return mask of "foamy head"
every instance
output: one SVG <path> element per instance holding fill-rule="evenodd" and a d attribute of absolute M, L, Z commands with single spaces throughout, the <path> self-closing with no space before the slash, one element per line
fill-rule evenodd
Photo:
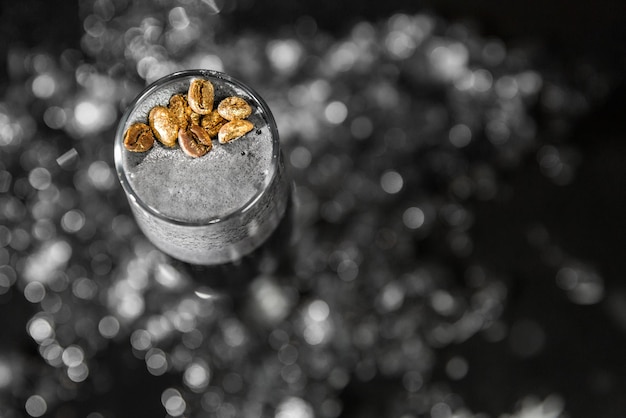
<path fill-rule="evenodd" d="M 196 78 L 205 78 L 213 83 L 215 90 L 215 108 L 222 99 L 231 96 L 243 97 L 252 106 L 252 114 L 247 118 L 254 126 L 253 130 L 242 137 L 226 144 L 221 144 L 214 138 L 212 151 L 195 160 L 187 156 L 179 147 L 167 148 L 156 140 L 152 149 L 143 153 L 130 152 L 120 145 L 120 131 L 116 140 L 116 158 L 122 165 L 117 169 L 122 172 L 120 178 L 127 192 L 142 206 L 161 217 L 183 223 L 196 224 L 206 224 L 215 222 L 236 212 L 247 210 L 271 182 L 276 170 L 278 148 L 275 127 L 269 111 L 251 90 L 222 74 L 208 71 L 197 71 L 181 76 L 175 74 L 154 85 L 137 98 L 120 130 L 122 134 L 134 122 L 148 123 L 149 110 L 158 105 L 167 106 L 172 95 L 187 92 L 190 82 Z"/>
<path fill-rule="evenodd" d="M 119 123 L 115 141 L 115 161 L 117 173 L 138 226 L 153 244 L 167 254 L 185 262 L 202 265 L 212 265 L 234 261 L 252 252 L 264 243 L 276 229 L 286 213 L 291 188 L 282 161 L 275 122 L 266 103 L 249 88 L 225 74 L 206 70 L 191 70 L 172 74 L 152 84 L 131 104 Z M 151 109 L 156 105 L 166 106 L 172 95 L 187 92 L 190 82 L 197 78 L 209 79 L 214 85 L 216 106 L 225 97 L 238 96 L 246 100 L 253 110 L 248 119 L 254 126 L 251 132 L 227 144 L 220 144 L 217 140 L 213 140 L 213 149 L 203 156 L 195 159 L 188 157 L 179 146 L 167 148 L 157 142 L 148 152 L 132 153 L 123 146 L 123 135 L 130 125 L 136 122 L 146 123 Z"/>

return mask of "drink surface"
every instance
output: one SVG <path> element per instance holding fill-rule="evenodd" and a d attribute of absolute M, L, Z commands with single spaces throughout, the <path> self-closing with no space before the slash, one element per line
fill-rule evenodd
<path fill-rule="evenodd" d="M 208 70 L 189 70 L 171 74 L 153 83 L 136 98 L 121 120 L 116 134 L 115 155 L 116 170 L 138 226 L 150 241 L 163 252 L 179 260 L 196 265 L 216 265 L 235 261 L 252 252 L 264 243 L 284 218 L 290 193 L 290 184 L 284 171 L 275 121 L 267 104 L 248 87 L 225 74 Z M 214 137 L 210 152 L 197 158 L 190 158 L 179 145 L 169 148 L 157 141 L 147 152 L 132 152 L 124 147 L 124 132 L 135 122 L 147 123 L 150 112 L 155 106 L 167 106 L 173 95 L 187 93 L 191 82 L 198 78 L 210 80 L 214 89 L 214 110 L 225 97 L 242 97 L 251 107 L 251 113 L 246 119 L 254 127 L 244 135 L 223 145 Z"/>
<path fill-rule="evenodd" d="M 186 223 L 201 224 L 216 222 L 230 214 L 246 209 L 270 183 L 275 170 L 273 133 L 266 116 L 258 102 L 249 92 L 225 79 L 206 76 L 213 84 L 215 91 L 214 109 L 225 97 L 236 96 L 244 98 L 252 108 L 252 114 L 247 118 L 255 127 L 244 136 L 226 144 L 221 144 L 214 138 L 212 150 L 202 157 L 193 159 L 187 156 L 178 146 L 167 148 L 157 141 L 148 152 L 136 153 L 123 150 L 122 164 L 129 185 L 138 199 L 147 207 L 166 218 Z M 148 92 L 137 101 L 125 124 L 124 129 L 136 122 L 147 123 L 150 110 L 155 106 L 167 106 L 172 95 L 186 92 L 193 77 L 172 80 Z"/>

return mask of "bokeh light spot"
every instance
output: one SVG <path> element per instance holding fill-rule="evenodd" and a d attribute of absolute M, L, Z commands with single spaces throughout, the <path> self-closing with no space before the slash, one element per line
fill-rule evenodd
<path fill-rule="evenodd" d="M 328 304 L 322 300 L 315 300 L 309 304 L 307 314 L 308 312 L 309 317 L 315 321 L 323 321 L 327 319 L 329 315 L 330 311 Z"/>
<path fill-rule="evenodd" d="M 42 167 L 38 167 L 30 171 L 28 178 L 28 180 L 32 187 L 38 190 L 44 190 L 48 188 L 51 184 L 51 176 L 50 172 L 46 169 Z"/>
<path fill-rule="evenodd" d="M 161 396 L 161 401 L 168 414 L 174 417 L 182 415 L 185 411 L 186 407 L 186 403 L 181 394 L 177 389 L 169 388 L 165 389 Z"/>
<path fill-rule="evenodd" d="M 420 390 L 424 384 L 424 380 L 422 375 L 419 371 L 413 370 L 408 370 L 402 377 L 402 382 L 404 387 L 407 391 L 412 393 Z"/>
<path fill-rule="evenodd" d="M 99 160 L 91 163 L 88 169 L 87 174 L 90 181 L 94 186 L 100 190 L 107 190 L 113 187 L 115 180 L 111 167 L 104 161 Z"/>
<path fill-rule="evenodd" d="M 352 121 L 350 125 L 350 129 L 352 136 L 358 139 L 366 139 L 372 134 L 373 130 L 373 124 L 370 118 L 365 116 L 358 116 Z"/>
<path fill-rule="evenodd" d="M 71 233 L 75 233 L 81 230 L 85 224 L 86 219 L 84 213 L 78 209 L 74 209 L 69 211 L 64 214 L 61 220 L 61 225 L 64 231 Z"/>
<path fill-rule="evenodd" d="M 92 102 L 84 101 L 77 104 L 74 111 L 74 115 L 78 123 L 83 126 L 86 127 L 92 126 L 97 123 L 99 116 L 99 110 L 97 106 Z"/>
<path fill-rule="evenodd" d="M 314 418 L 314 413 L 313 409 L 309 403 L 302 399 L 298 397 L 288 397 L 281 402 L 278 406 L 276 411 L 275 418 Z"/>
<path fill-rule="evenodd" d="M 68 367 L 67 372 L 68 377 L 74 382 L 79 383 L 85 381 L 89 375 L 89 369 L 86 363 L 80 363 L 74 366 Z"/>
<path fill-rule="evenodd" d="M 302 46 L 295 40 L 289 39 L 291 40 L 277 40 L 269 42 L 267 46 L 267 54 L 271 64 L 273 65 L 276 70 L 282 73 L 287 74 L 294 72 L 298 66 L 303 54 Z"/>
<path fill-rule="evenodd" d="M 210 372 L 207 366 L 203 364 L 197 363 L 192 363 L 186 368 L 183 376 L 183 380 L 187 386 L 191 389 L 195 391 L 199 391 L 203 389 L 208 385 L 210 377 Z"/>
<path fill-rule="evenodd" d="M 168 18 L 169 22 L 172 27 L 178 30 L 182 30 L 187 28 L 190 23 L 189 18 L 185 9 L 179 6 L 174 8 L 169 11 Z"/>
<path fill-rule="evenodd" d="M 343 281 L 348 282 L 355 280 L 358 276 L 359 271 L 359 267 L 357 263 L 353 260 L 348 258 L 341 261 L 337 267 L 337 274 L 339 278 Z"/>
<path fill-rule="evenodd" d="M 343 102 L 337 101 L 331 101 L 326 107 L 324 113 L 326 120 L 332 124 L 339 124 L 343 123 L 346 118 L 348 114 L 348 110 L 346 106 Z"/>
<path fill-rule="evenodd" d="M 6 360 L 0 357 L 0 390 L 10 387 L 13 381 L 13 373 L 12 369 Z"/>
<path fill-rule="evenodd" d="M 46 295 L 46 290 L 43 284 L 39 282 L 34 281 L 27 284 L 24 289 L 24 296 L 29 302 L 34 303 L 38 303 L 42 301 Z"/>
<path fill-rule="evenodd" d="M 380 182 L 382 188 L 386 193 L 391 194 L 395 194 L 401 191 L 403 187 L 404 183 L 403 177 L 395 170 L 388 170 L 383 173 L 381 177 Z"/>
<path fill-rule="evenodd" d="M 137 350 L 144 351 L 150 349 L 152 346 L 152 339 L 150 333 L 142 329 L 138 329 L 132 333 L 130 338 L 132 347 Z"/>
<path fill-rule="evenodd" d="M 43 397 L 39 395 L 32 395 L 26 400 L 25 407 L 26 412 L 32 417 L 40 417 L 46 414 L 48 406 L 47 403 Z"/>
<path fill-rule="evenodd" d="M 147 352 L 145 359 L 147 368 L 149 372 L 153 375 L 158 376 L 163 375 L 167 371 L 168 367 L 168 360 L 166 354 L 160 349 L 152 348 Z"/>
<path fill-rule="evenodd" d="M 98 325 L 98 329 L 101 335 L 106 338 L 112 338 L 116 337 L 120 330 L 120 324 L 118 320 L 114 317 L 109 315 L 104 317 L 100 320 Z"/>
<path fill-rule="evenodd" d="M 462 148 L 467 146 L 471 141 L 472 137 L 472 133 L 470 129 L 467 125 L 463 124 L 458 124 L 451 127 L 449 131 L 449 139 L 451 144 L 458 148 Z"/>
<path fill-rule="evenodd" d="M 45 122 L 47 126 L 53 129 L 60 129 L 64 127 L 67 121 L 67 115 L 64 109 L 60 107 L 56 106 L 51 106 L 45 110 L 43 117 Z"/>
<path fill-rule="evenodd" d="M 304 169 L 306 168 L 311 164 L 312 156 L 309 150 L 303 146 L 297 146 L 291 151 L 289 160 L 291 164 L 295 167 L 299 169 Z"/>
<path fill-rule="evenodd" d="M 418 207 L 409 207 L 403 212 L 402 219 L 405 226 L 410 229 L 417 229 L 423 226 L 425 219 L 425 215 L 422 209 Z"/>
<path fill-rule="evenodd" d="M 51 97 L 55 93 L 56 89 L 56 81 L 51 75 L 47 74 L 40 74 L 33 80 L 32 87 L 33 94 L 37 97 L 41 99 L 46 99 Z"/>
<path fill-rule="evenodd" d="M 33 318 L 30 322 L 28 326 L 28 330 L 29 334 L 35 341 L 40 342 L 45 340 L 49 338 L 53 335 L 54 330 L 51 324 L 47 319 L 43 318 Z"/>
<path fill-rule="evenodd" d="M 88 300 L 92 299 L 96 296 L 98 291 L 98 287 L 96 282 L 90 279 L 86 278 L 79 278 L 72 283 L 72 291 L 75 296 L 81 299 Z"/>
<path fill-rule="evenodd" d="M 464 358 L 459 356 L 455 356 L 450 359 L 446 364 L 445 369 L 446 369 L 446 373 L 451 379 L 455 380 L 459 380 L 465 377 L 468 371 L 469 367 L 467 362 Z"/>
<path fill-rule="evenodd" d="M 68 367 L 76 367 L 84 361 L 84 352 L 82 348 L 76 345 L 70 345 L 63 351 L 62 358 L 64 364 Z"/>

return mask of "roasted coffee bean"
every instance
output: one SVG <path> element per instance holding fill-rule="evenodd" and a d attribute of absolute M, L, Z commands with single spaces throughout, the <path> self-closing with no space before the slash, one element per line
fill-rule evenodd
<path fill-rule="evenodd" d="M 176 94 L 171 97 L 169 101 L 168 108 L 180 128 L 186 129 L 189 124 L 190 116 L 192 111 L 188 104 L 187 100 L 185 96 L 181 94 Z"/>
<path fill-rule="evenodd" d="M 241 137 L 253 129 L 253 124 L 246 120 L 242 120 L 236 119 L 223 125 L 220 129 L 218 133 L 218 141 L 223 144 L 231 141 Z"/>
<path fill-rule="evenodd" d="M 149 123 L 157 139 L 164 145 L 168 147 L 174 147 L 177 141 L 179 126 L 175 119 L 167 108 L 162 106 L 157 106 L 152 108 L 149 114 Z"/>
<path fill-rule="evenodd" d="M 210 138 L 204 129 L 197 125 L 192 125 L 187 129 L 180 129 L 178 133 L 178 140 L 181 148 L 186 155 L 193 158 L 197 158 L 202 156 L 209 152 L 212 148 L 212 143 Z"/>
<path fill-rule="evenodd" d="M 131 125 L 126 131 L 124 138 L 124 145 L 127 150 L 134 152 L 144 152 L 149 150 L 154 145 L 154 135 L 150 127 L 143 123 L 138 122 Z"/>
<path fill-rule="evenodd" d="M 214 94 L 214 89 L 213 85 L 210 81 L 202 79 L 194 79 L 189 86 L 187 98 L 189 105 L 193 111 L 201 115 L 209 114 L 213 110 Z"/>
<path fill-rule="evenodd" d="M 251 114 L 252 110 L 250 106 L 243 98 L 234 96 L 232 97 L 228 97 L 222 100 L 219 104 L 217 108 L 218 113 L 224 118 L 230 121 L 237 119 L 245 119 Z"/>
<path fill-rule="evenodd" d="M 241 137 L 253 129 L 253 124 L 245 119 L 251 115 L 253 109 L 243 98 L 234 96 L 228 97 L 222 100 L 214 111 L 214 86 L 209 80 L 201 79 L 194 79 L 189 85 L 187 94 L 175 94 L 171 97 L 167 106 L 156 106 L 150 110 L 148 121 L 149 125 L 138 123 L 130 127 L 125 134 L 124 141 L 125 147 L 131 151 L 136 152 L 146 151 L 152 147 L 155 138 L 168 147 L 174 147 L 178 142 L 185 153 L 190 156 L 197 157 L 206 154 L 212 147 L 211 138 L 217 137 L 220 143 L 224 144 Z"/>
<path fill-rule="evenodd" d="M 209 151 L 211 147 L 212 149 L 212 142 L 211 137 L 210 137 L 205 129 L 198 125 L 191 125 L 189 129 L 194 136 L 197 140 L 200 143 L 209 147 Z"/>
<path fill-rule="evenodd" d="M 211 138 L 213 138 L 217 136 L 220 129 L 224 124 L 229 122 L 221 116 L 216 110 L 212 112 L 203 116 L 201 120 L 201 125 L 206 131 Z"/>
<path fill-rule="evenodd" d="M 192 111 L 191 112 L 189 116 L 189 124 L 192 125 L 200 125 L 201 121 L 202 115 Z"/>

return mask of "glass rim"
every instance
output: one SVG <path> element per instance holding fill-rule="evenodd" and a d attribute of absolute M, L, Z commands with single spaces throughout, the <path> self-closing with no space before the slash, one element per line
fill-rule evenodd
<path fill-rule="evenodd" d="M 114 161 L 118 178 L 127 196 L 143 210 L 162 221 L 182 226 L 192 226 L 197 227 L 224 222 L 232 218 L 245 214 L 260 200 L 275 181 L 279 171 L 280 151 L 278 131 L 274 117 L 269 107 L 262 97 L 253 89 L 246 84 L 227 74 L 216 70 L 200 69 L 189 69 L 175 72 L 160 78 L 146 86 L 133 100 L 127 107 L 119 120 L 114 139 Z M 269 181 L 264 182 L 264 187 L 260 188 L 247 202 L 240 207 L 222 215 L 200 221 L 189 221 L 173 218 L 162 213 L 146 203 L 140 198 L 130 184 L 125 170 L 123 166 L 123 153 L 125 149 L 123 145 L 124 129 L 130 116 L 137 105 L 165 84 L 185 77 L 199 77 L 220 79 L 232 84 L 245 91 L 256 101 L 260 108 L 262 116 L 266 119 L 272 136 L 272 152 Z"/>

